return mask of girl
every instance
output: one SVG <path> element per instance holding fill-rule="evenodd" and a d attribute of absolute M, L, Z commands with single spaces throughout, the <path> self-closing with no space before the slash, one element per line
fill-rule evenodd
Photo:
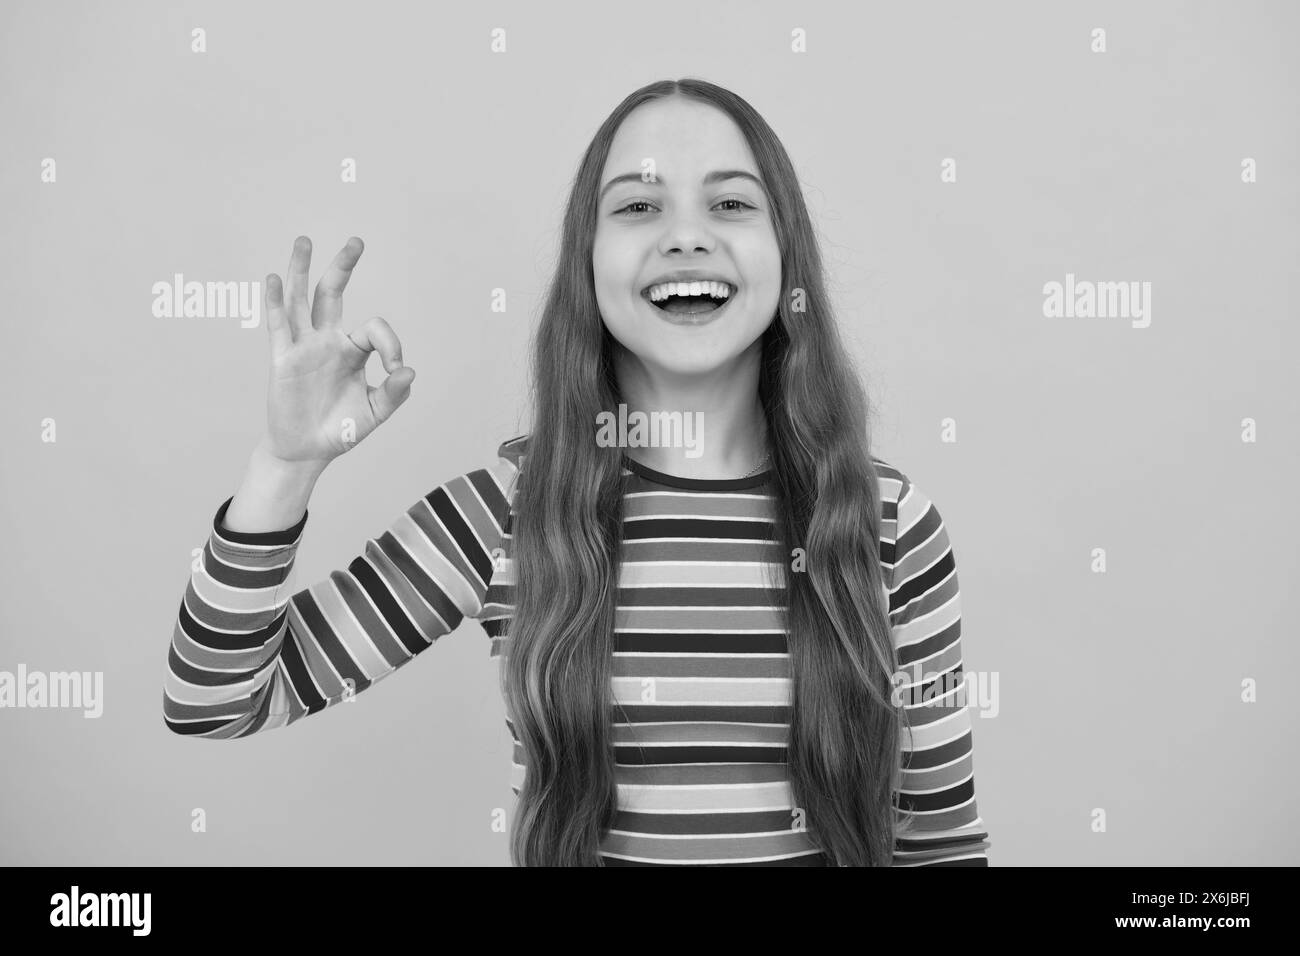
<path fill-rule="evenodd" d="M 472 616 L 490 636 L 513 740 L 511 858 L 516 865 L 987 865 L 987 836 L 975 805 L 969 711 L 950 687 L 962 674 L 959 591 L 954 559 L 939 511 L 904 473 L 868 452 L 867 405 L 836 331 L 813 230 L 788 154 L 766 122 L 740 96 L 698 79 L 655 82 L 629 95 L 604 122 L 582 158 L 565 213 L 561 256 L 535 338 L 533 431 L 500 444 L 497 463 L 450 479 L 416 502 L 344 569 L 292 595 L 287 588 L 312 489 L 324 466 L 394 414 L 414 380 L 393 330 L 379 317 L 345 335 L 340 298 L 363 247 L 350 239 L 307 299 L 309 240 L 296 241 L 285 284 L 266 278 L 266 310 L 272 355 L 268 427 L 238 491 L 218 508 L 200 569 L 192 574 L 172 637 L 163 711 L 168 728 L 180 734 L 233 739 L 287 725 L 368 689 Z M 617 442 L 597 425 L 638 415 L 703 424 L 695 454 L 620 427 Z M 377 350 L 389 375 L 380 388 L 367 387 L 363 365 Z"/>

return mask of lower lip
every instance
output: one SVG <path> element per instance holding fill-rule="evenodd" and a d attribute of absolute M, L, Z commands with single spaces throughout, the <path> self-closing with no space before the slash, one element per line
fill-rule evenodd
<path fill-rule="evenodd" d="M 699 326 L 711 323 L 727 310 L 738 294 L 734 291 L 722 305 L 710 311 L 692 314 L 680 313 L 671 313 L 659 308 L 647 298 L 644 299 L 651 310 L 657 314 L 660 318 L 674 325 L 691 326 Z"/>

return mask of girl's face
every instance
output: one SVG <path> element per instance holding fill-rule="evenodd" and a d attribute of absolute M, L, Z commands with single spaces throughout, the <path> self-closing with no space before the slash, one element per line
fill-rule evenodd
<path fill-rule="evenodd" d="M 669 375 L 707 374 L 734 360 L 757 340 L 777 313 L 782 266 L 767 195 L 752 154 L 737 125 L 725 113 L 710 105 L 679 96 L 642 103 L 626 117 L 615 136 L 601 178 L 593 257 L 595 291 L 602 318 L 613 337 L 650 369 Z M 724 305 L 714 313 L 676 314 L 659 309 L 649 292 L 678 271 L 726 283 L 731 288 Z"/>

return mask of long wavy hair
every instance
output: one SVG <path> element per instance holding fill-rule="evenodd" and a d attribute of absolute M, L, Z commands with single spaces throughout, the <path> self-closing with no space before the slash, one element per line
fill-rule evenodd
<path fill-rule="evenodd" d="M 532 419 L 516 488 L 514 525 L 515 603 L 501 673 L 508 718 L 523 749 L 526 767 L 510 837 L 514 865 L 600 866 L 599 844 L 615 818 L 617 799 L 611 720 L 616 706 L 611 696 L 613 635 L 622 534 L 623 452 L 595 442 L 597 413 L 614 410 L 622 399 L 613 363 L 618 345 L 602 321 L 595 294 L 592 260 L 600 178 L 615 133 L 631 111 L 649 100 L 681 95 L 716 106 L 735 121 L 750 147 L 766 185 L 783 267 L 779 311 L 762 336 L 759 388 L 772 458 L 777 532 L 788 555 L 802 547 L 806 570 L 787 573 L 787 625 L 792 687 L 788 764 L 791 788 L 809 834 L 833 865 L 890 865 L 894 847 L 904 711 L 890 700 L 897 666 L 879 551 L 881 507 L 869 443 L 867 399 L 838 334 L 826 289 L 819 249 L 792 163 L 775 133 L 746 100 L 699 78 L 653 82 L 628 95 L 599 127 L 579 164 L 564 215 L 559 258 L 532 346 Z M 794 289 L 802 290 L 799 312 L 791 307 Z"/>

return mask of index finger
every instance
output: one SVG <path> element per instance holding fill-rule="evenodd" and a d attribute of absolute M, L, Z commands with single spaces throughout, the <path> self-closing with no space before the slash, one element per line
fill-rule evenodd
<path fill-rule="evenodd" d="M 316 286 L 311 311 L 313 327 L 319 330 L 339 326 L 342 318 L 342 294 L 351 276 L 352 271 L 364 250 L 364 244 L 360 238 L 353 236 L 336 255 Z"/>

